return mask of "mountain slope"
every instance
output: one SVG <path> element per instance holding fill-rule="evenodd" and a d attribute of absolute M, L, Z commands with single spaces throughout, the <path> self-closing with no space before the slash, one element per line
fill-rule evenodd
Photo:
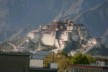
<path fill-rule="evenodd" d="M 27 28 L 29 32 L 31 29 L 36 28 L 41 24 L 45 24 L 51 22 L 52 20 L 59 19 L 66 19 L 64 18 L 70 19 L 76 22 L 77 23 L 84 23 L 91 32 L 93 36 L 98 36 L 102 35 L 107 28 L 108 26 L 108 20 L 107 22 L 108 16 L 108 1 L 106 0 L 0 0 L 0 41 L 3 41 L 8 39 L 15 34 L 16 34 L 17 31 L 20 31 L 20 29 Z"/>
<path fill-rule="evenodd" d="M 84 23 L 88 28 L 91 32 L 93 36 L 94 35 L 98 36 L 102 35 L 107 28 L 108 26 L 107 24 L 108 20 L 107 22 L 108 14 L 108 1 L 106 0 L 95 0 L 97 1 L 91 0 L 76 0 L 78 1 L 71 0 L 73 1 L 69 3 L 72 3 L 70 4 L 69 8 L 67 5 L 69 5 L 69 4 L 66 5 L 66 3 L 70 2 L 69 1 L 62 5 L 64 6 L 61 7 L 65 7 L 60 9 L 63 11 L 60 11 L 60 12 L 56 18 L 54 19 L 66 19 L 64 18 L 70 19 L 76 22 L 77 23 Z M 64 12 L 62 9 L 65 9 Z"/>

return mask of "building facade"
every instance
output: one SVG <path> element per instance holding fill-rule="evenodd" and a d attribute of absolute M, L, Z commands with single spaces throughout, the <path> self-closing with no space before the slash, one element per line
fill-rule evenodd
<path fill-rule="evenodd" d="M 108 67 L 100 66 L 96 66 L 84 65 L 71 65 L 69 70 L 67 71 L 72 72 L 108 72 Z"/>

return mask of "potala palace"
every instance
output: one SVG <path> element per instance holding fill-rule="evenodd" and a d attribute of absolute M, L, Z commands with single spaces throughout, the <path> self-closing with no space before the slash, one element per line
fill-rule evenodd
<path fill-rule="evenodd" d="M 56 53 L 58 53 L 60 51 L 65 50 L 69 50 L 69 53 L 72 54 L 78 52 L 86 53 L 90 50 L 95 46 L 98 46 L 99 47 L 101 43 L 101 38 L 97 38 L 90 36 L 90 33 L 89 32 L 84 25 L 85 24 L 75 24 L 73 21 L 69 20 L 59 21 L 61 20 L 55 20 L 50 23 L 45 25 L 40 25 L 38 29 L 33 30 L 28 33 L 27 37 L 31 40 L 36 43 L 36 48 L 34 49 L 39 50 L 50 49 Z M 75 46 L 76 45 L 78 46 Z M 49 47 L 51 48 L 48 48 Z"/>

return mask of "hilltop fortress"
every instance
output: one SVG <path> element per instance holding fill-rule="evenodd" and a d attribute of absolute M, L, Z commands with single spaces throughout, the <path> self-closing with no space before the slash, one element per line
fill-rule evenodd
<path fill-rule="evenodd" d="M 28 33 L 27 37 L 37 44 L 37 46 L 38 48 L 36 49 L 45 49 L 45 46 L 49 46 L 53 48 L 55 48 L 51 50 L 54 51 L 56 53 L 63 50 L 69 45 L 70 45 L 70 49 L 69 47 L 69 49 L 73 50 L 73 48 L 72 49 L 71 45 L 73 45 L 75 43 L 79 44 L 79 49 L 78 46 L 77 46 L 73 47 L 75 48 L 76 47 L 76 50 L 76 51 L 81 52 L 86 52 L 86 50 L 90 49 L 94 46 L 99 46 L 101 42 L 101 38 L 94 38 L 90 36 L 90 34 L 84 25 L 85 24 L 75 24 L 73 21 L 69 20 L 59 21 L 61 20 L 55 20 L 53 21 L 49 24 L 45 25 L 41 25 L 39 28 Z"/>

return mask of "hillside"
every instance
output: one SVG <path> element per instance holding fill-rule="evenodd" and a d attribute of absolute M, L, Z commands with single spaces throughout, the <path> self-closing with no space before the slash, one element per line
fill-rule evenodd
<path fill-rule="evenodd" d="M 46 24 L 56 19 L 61 19 L 59 20 L 68 19 L 75 21 L 75 23 L 84 23 L 85 25 L 91 33 L 92 36 L 98 36 L 98 37 L 102 36 L 108 27 L 108 8 L 108 1 L 106 0 L 58 0 L 38 0 L 0 0 L 0 42 L 4 41 L 9 40 L 15 39 L 20 37 L 25 36 L 25 34 L 31 30 L 38 27 L 41 24 Z"/>

